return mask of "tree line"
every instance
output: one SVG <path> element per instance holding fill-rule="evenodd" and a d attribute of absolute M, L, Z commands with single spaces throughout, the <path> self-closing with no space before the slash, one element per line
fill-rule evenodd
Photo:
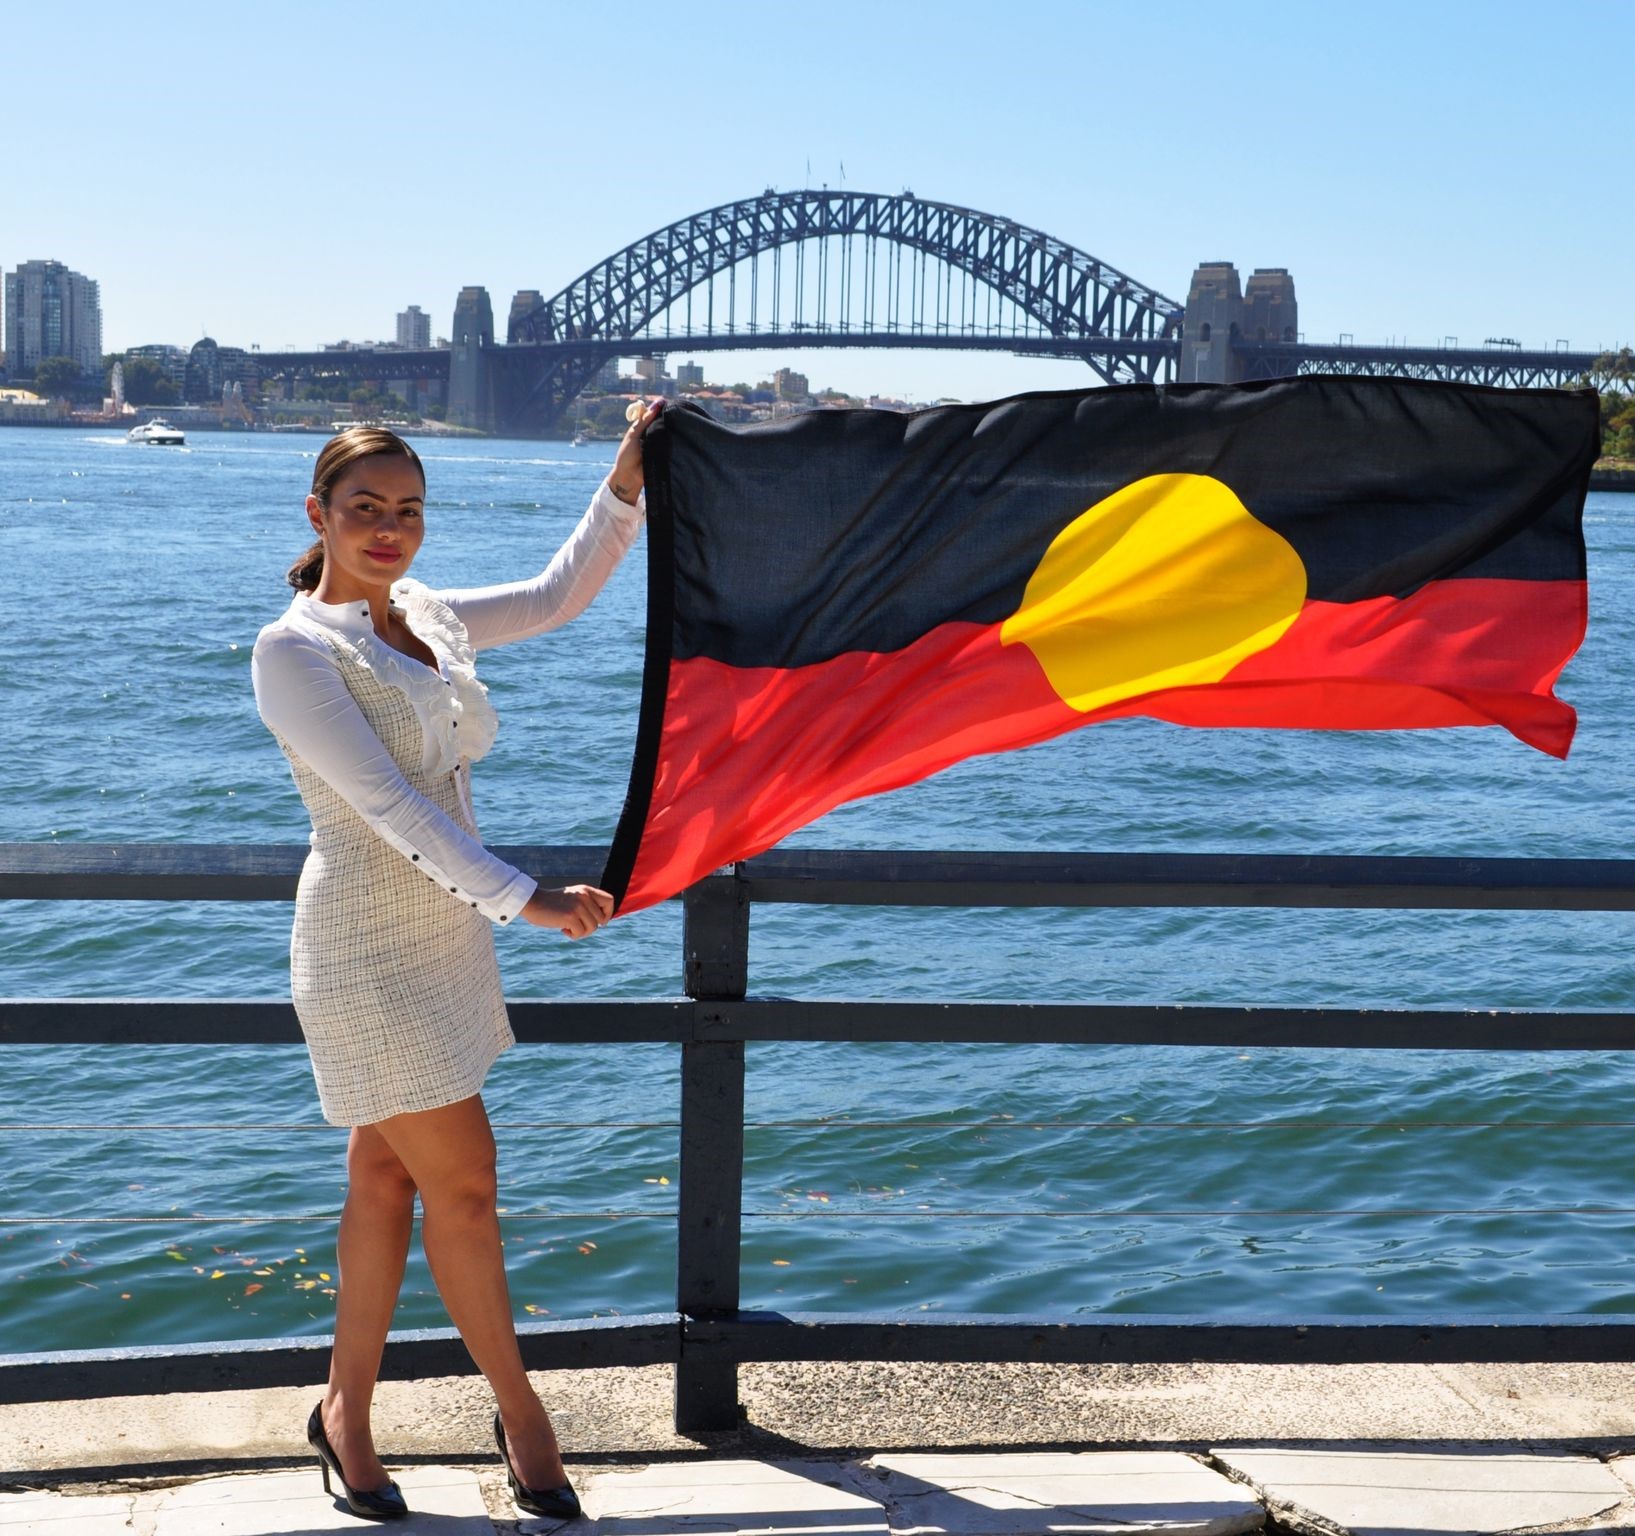
<path fill-rule="evenodd" d="M 1625 462 L 1635 466 L 1635 353 L 1628 347 L 1603 354 L 1596 359 L 1593 378 L 1583 380 L 1587 385 L 1600 379 L 1600 400 L 1603 459 Z"/>

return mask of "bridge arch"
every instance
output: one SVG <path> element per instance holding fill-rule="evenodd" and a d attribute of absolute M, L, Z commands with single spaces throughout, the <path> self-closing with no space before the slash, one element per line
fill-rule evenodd
<path fill-rule="evenodd" d="M 824 189 L 763 194 L 717 206 L 658 229 L 600 261 L 550 298 L 514 305 L 508 329 L 507 372 L 514 374 L 504 417 L 556 417 L 606 358 L 624 349 L 704 350 L 730 346 L 973 346 L 1080 356 L 1108 382 L 1155 379 L 1170 368 L 1184 307 L 1077 247 L 1009 219 L 919 197 Z M 775 264 L 793 246 L 795 313 L 786 319 L 785 282 Z M 762 298 L 761 257 L 775 263 L 771 293 Z M 745 266 L 750 293 L 741 307 L 732 281 Z M 729 278 L 725 317 L 716 298 L 720 278 Z M 906 259 L 910 303 L 905 317 L 902 299 Z M 963 274 L 956 311 L 952 273 Z M 808 266 L 812 268 L 812 307 L 805 299 Z M 671 323 L 662 336 L 653 329 L 662 317 Z"/>

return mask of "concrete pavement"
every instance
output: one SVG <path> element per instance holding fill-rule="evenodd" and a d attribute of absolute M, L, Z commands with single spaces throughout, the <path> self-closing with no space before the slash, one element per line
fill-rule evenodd
<path fill-rule="evenodd" d="M 747 1420 L 738 1430 L 694 1439 L 673 1433 L 668 1368 L 553 1373 L 535 1378 L 552 1411 L 589 1519 L 564 1536 L 1027 1536 L 1156 1532 L 1185 1536 L 1258 1530 L 1326 1536 L 1557 1530 L 1635 1532 L 1635 1372 L 1623 1366 L 965 1366 L 876 1363 L 744 1366 L 740 1377 Z M 368 1528 L 323 1494 L 303 1427 L 317 1387 L 0 1407 L 0 1533 L 9 1536 L 263 1536 Z M 489 1440 L 492 1404 L 480 1379 L 382 1383 L 374 1416 L 377 1441 L 417 1516 L 393 1530 L 467 1536 L 552 1527 L 517 1517 Z"/>

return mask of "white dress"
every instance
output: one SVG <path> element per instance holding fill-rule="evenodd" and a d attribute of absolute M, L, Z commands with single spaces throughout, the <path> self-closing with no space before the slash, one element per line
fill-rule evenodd
<path fill-rule="evenodd" d="M 299 880 L 290 954 L 292 999 L 309 1048 L 324 1118 L 347 1127 L 456 1102 L 477 1092 L 495 1058 L 513 1043 L 494 950 L 493 925 L 514 922 L 538 883 L 486 850 L 479 839 L 469 785 L 470 765 L 491 747 L 499 722 L 474 669 L 475 651 L 556 629 L 586 607 L 636 539 L 644 512 L 615 498 L 604 481 L 576 529 L 543 572 L 531 579 L 486 587 L 433 591 L 409 577 L 391 584 L 390 607 L 437 658 L 436 672 L 376 636 L 366 602 L 330 604 L 297 591 L 284 615 L 258 632 L 251 672 L 259 712 L 284 753 L 312 821 L 310 849 Z"/>

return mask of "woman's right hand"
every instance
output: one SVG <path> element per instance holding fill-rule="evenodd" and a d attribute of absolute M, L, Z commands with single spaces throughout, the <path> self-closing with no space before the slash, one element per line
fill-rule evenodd
<path fill-rule="evenodd" d="M 608 485 L 615 497 L 630 505 L 637 504 L 644 482 L 642 454 L 642 439 L 646 431 L 658 417 L 665 402 L 660 398 L 647 403 L 631 422 L 620 443 L 614 466 L 608 477 Z M 635 410 L 639 402 L 633 402 L 629 410 Z"/>
<path fill-rule="evenodd" d="M 614 901 L 610 893 L 590 885 L 579 884 L 557 889 L 537 888 L 519 915 L 535 926 L 556 928 L 571 940 L 589 935 L 610 920 L 614 910 Z"/>

